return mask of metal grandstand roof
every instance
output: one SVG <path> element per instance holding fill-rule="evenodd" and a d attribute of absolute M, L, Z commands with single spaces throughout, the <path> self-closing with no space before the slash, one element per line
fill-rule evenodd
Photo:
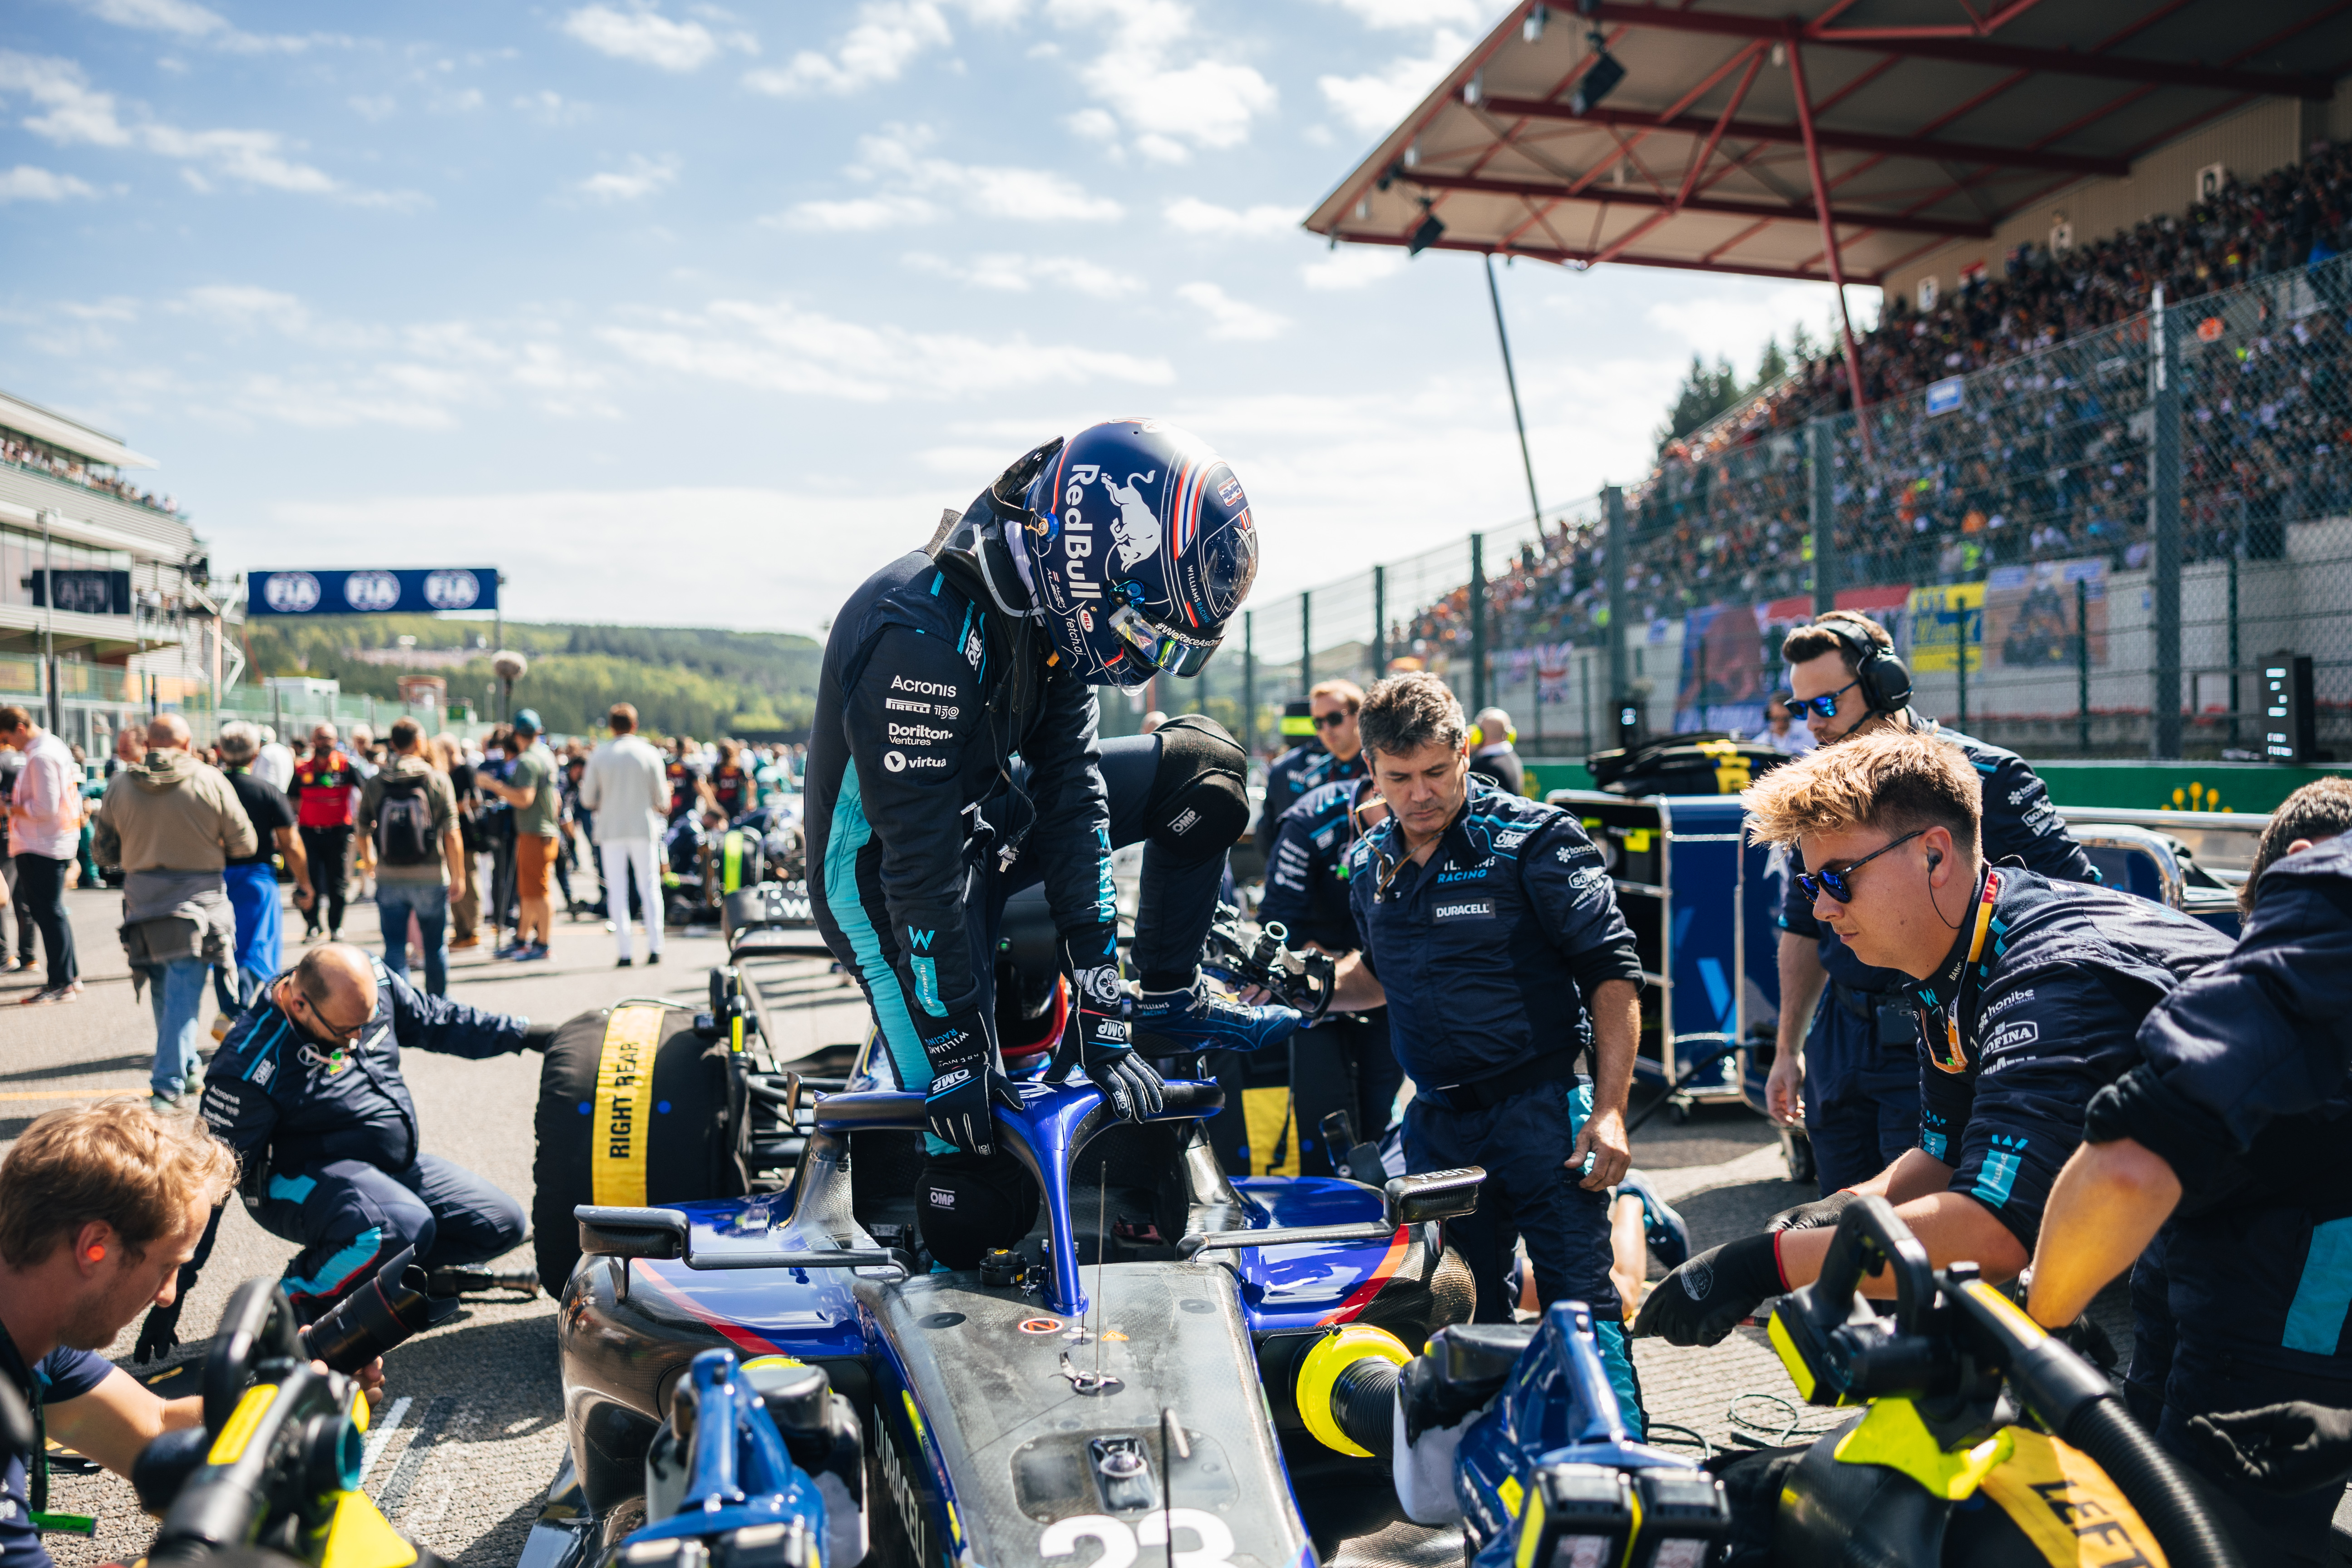
<path fill-rule="evenodd" d="M 1948 238 L 1990 236 L 1997 220 L 2087 174 L 2124 175 L 2134 158 L 2262 96 L 2327 99 L 2352 57 L 2352 0 L 1686 0 L 1672 5 L 1592 0 L 1549 8 L 1529 1 L 1514 8 L 1305 220 L 1307 229 L 1358 243 L 1406 247 L 1431 216 L 1444 226 L 1433 246 L 1584 265 L 1612 262 L 1800 279 L 1868 281 Z M 1581 113 L 1571 103 L 1600 57 L 1586 36 L 1596 28 L 1623 79 Z"/>

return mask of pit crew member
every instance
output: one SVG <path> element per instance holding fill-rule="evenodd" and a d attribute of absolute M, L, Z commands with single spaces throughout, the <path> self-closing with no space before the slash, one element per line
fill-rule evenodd
<path fill-rule="evenodd" d="M 1213 721 L 1188 714 L 1145 736 L 1097 743 L 1096 685 L 1135 688 L 1156 675 L 1197 675 L 1246 594 L 1255 569 L 1257 542 L 1239 480 L 1201 441 L 1155 420 L 1098 424 L 1025 454 L 932 540 L 875 573 L 835 616 L 822 667 L 804 791 L 813 912 L 831 951 L 865 991 L 899 1085 L 928 1095 L 929 1137 L 924 1235 L 933 1255 L 954 1267 L 1013 1238 L 1025 1176 L 997 1149 L 991 1107 L 1012 1100 L 993 1032 L 993 957 L 1005 899 L 1042 880 L 1072 983 L 1082 1065 L 1121 1115 L 1139 1116 L 1162 1105 L 1160 1076 L 1133 1046 L 1147 1032 L 1171 1052 L 1263 1047 L 1285 1039 L 1299 1022 L 1290 1008 L 1242 1006 L 1211 990 L 1197 970 L 1229 847 L 1247 824 L 1242 751 Z M 1118 971 L 1110 850 L 1145 842 L 1133 951 L 1142 991 L 1129 997 Z"/>
<path fill-rule="evenodd" d="M 1332 1006 L 1349 1011 L 1387 1004 L 1393 1047 L 1417 1088 L 1402 1129 L 1409 1171 L 1480 1165 L 1487 1172 L 1477 1213 L 1446 1227 L 1476 1279 L 1478 1321 L 1510 1322 L 1514 1294 L 1507 1282 L 1516 1237 L 1524 1237 L 1541 1304 L 1574 1298 L 1590 1305 L 1613 1385 L 1638 1426 L 1639 1398 L 1612 1265 L 1608 1191 L 1631 1166 L 1624 1116 L 1638 1037 L 1639 961 L 1598 852 L 1571 815 L 1471 780 L 1467 721 L 1455 697 L 1433 674 L 1417 673 L 1381 680 L 1365 700 L 1360 721 L 1376 783 L 1392 816 L 1360 837 L 1348 858 L 1348 892 L 1361 950 L 1339 965 Z M 1576 1070 L 1588 1050 L 1593 1058 L 1589 1085 Z"/>
<path fill-rule="evenodd" d="M 1344 956 L 1360 945 L 1348 897 L 1348 857 L 1360 836 L 1387 817 L 1387 807 L 1370 778 L 1340 779 L 1317 787 L 1282 815 L 1269 860 L 1258 918 L 1285 926 L 1287 947 Z M 1291 1096 L 1303 1155 L 1312 1141 L 1317 1158 L 1301 1162 L 1306 1174 L 1345 1173 L 1329 1168 L 1345 1152 L 1321 1148 L 1320 1130 L 1325 1113 L 1345 1109 L 1360 1139 L 1377 1142 L 1390 1120 L 1404 1073 L 1390 1043 L 1387 1009 L 1375 1007 L 1358 1012 L 1329 1014 L 1292 1040 Z"/>
<path fill-rule="evenodd" d="M 1270 857 L 1282 816 L 1312 791 L 1330 783 L 1364 777 L 1367 764 L 1361 752 L 1359 716 L 1364 694 L 1351 680 L 1333 679 L 1318 684 L 1309 694 L 1309 720 L 1314 731 L 1311 738 L 1276 757 L 1267 766 L 1265 790 L 1256 836 L 1260 850 Z"/>
<path fill-rule="evenodd" d="M 282 1280 L 299 1316 L 308 1323 L 406 1247 L 427 1269 L 484 1262 L 526 1240 L 529 1226 L 521 1205 L 482 1178 L 422 1148 L 418 1116 L 399 1067 L 402 1048 L 433 1050 L 477 1060 L 547 1044 L 556 1027 L 423 994 L 355 946 L 321 943 L 257 994 L 231 1026 L 206 1078 L 201 1117 L 243 1163 L 239 1189 L 254 1219 L 273 1235 L 302 1244 Z M 161 1353 L 172 1345 L 178 1307 L 160 1306 L 142 1327 L 140 1354 Z M 209 1252 L 207 1246 L 182 1274 L 183 1298 Z"/>
<path fill-rule="evenodd" d="M 1811 903 L 1791 879 L 1780 919 L 1779 1048 L 1768 1080 L 1767 1109 L 1784 1125 L 1805 1125 L 1824 1194 L 1867 1181 L 1914 1142 L 1918 1112 L 1916 1026 L 1906 978 L 1895 971 L 1866 965 L 1811 913 Z M 1940 726 L 1908 708 L 1911 679 L 1884 626 L 1855 611 L 1832 611 L 1791 632 L 1783 645 L 1797 707 L 1819 745 L 1895 729 L 1932 735 L 1958 748 L 1981 780 L 1983 853 L 1994 864 L 2015 856 L 2029 870 L 2056 879 L 2095 883 L 2097 874 L 2049 802 L 2045 785 L 2017 755 Z"/>
<path fill-rule="evenodd" d="M 165 1431 L 201 1425 L 202 1398 L 163 1401 L 102 1353 L 143 1307 L 175 1303 L 180 1267 L 194 1253 L 215 1206 L 234 1186 L 236 1161 L 190 1118 L 163 1116 L 133 1101 L 119 1100 L 46 1113 L 32 1121 L 0 1164 L 0 1372 L 39 1422 L 40 1432 L 126 1478 L 145 1445 Z M 45 1455 L 0 1452 L 0 1568 L 49 1568 L 36 1511 L 47 1509 Z M 382 1368 L 375 1363 L 360 1378 L 372 1401 L 381 1396 Z"/>
<path fill-rule="evenodd" d="M 339 747 L 334 725 L 321 722 L 312 731 L 310 750 L 297 762 L 289 794 L 296 805 L 299 833 L 311 879 L 311 900 L 304 908 L 307 942 L 324 933 L 328 941 L 338 941 L 344 911 L 357 802 L 362 781 L 352 757 Z"/>
<path fill-rule="evenodd" d="M 1886 1197 L 1939 1267 L 1972 1259 L 1994 1283 L 2016 1277 L 2030 1258 L 2053 1180 L 2082 1138 L 2084 1115 L 2094 1096 L 2139 1061 L 2136 1037 L 2147 1015 L 2187 977 L 2228 952 L 2229 942 L 2208 925 L 2147 900 L 1985 862 L 1978 826 L 1982 778 L 1966 752 L 1937 737 L 1890 727 L 1823 748 L 1764 774 L 1742 795 L 1754 836 L 1794 851 L 1814 916 L 1852 948 L 1858 961 L 1906 974 L 1917 1017 L 1916 1143 L 1874 1177 L 1778 1216 L 1765 1232 L 1711 1248 L 1671 1273 L 1649 1295 L 1635 1329 L 1681 1344 L 1717 1343 L 1766 1299 L 1816 1279 L 1837 1215 L 1860 1193 Z M 1885 1273 L 1864 1289 L 1892 1293 L 1893 1275 Z"/>
<path fill-rule="evenodd" d="M 2135 1348 L 2126 1395 L 2144 1426 L 2238 1503 L 2262 1538 L 2260 1560 L 2322 1561 L 2352 1455 L 2352 1351 L 2345 1322 L 2352 1297 L 2352 1181 L 2343 1158 L 2343 1116 L 2352 1098 L 2352 783 L 2329 778 L 2300 789 L 2272 816 L 2246 887 L 2248 922 L 2235 952 L 2170 994 L 2139 1030 L 2142 1061 L 2091 1101 L 2084 1137 L 2054 1184 L 2035 1255 L 2028 1310 L 2044 1323 L 2071 1321 L 2106 1282 L 2131 1266 Z"/>

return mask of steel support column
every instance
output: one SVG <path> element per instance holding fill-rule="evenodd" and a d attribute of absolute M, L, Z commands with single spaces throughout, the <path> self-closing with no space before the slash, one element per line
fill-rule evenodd
<path fill-rule="evenodd" d="M 1843 355 L 1849 373 L 1852 405 L 1860 426 L 1865 451 L 1869 449 L 1870 437 L 1864 412 L 1867 403 L 1844 289 L 1844 276 L 1832 211 L 1803 70 L 1801 47 L 1794 37 L 1788 40 L 1787 55 L 1793 95 L 1805 150 L 1806 159 L 1823 241 L 1825 264 L 1837 296 Z"/>
<path fill-rule="evenodd" d="M 1242 742 L 1245 755 L 1255 755 L 1256 710 L 1254 637 L 1254 612 L 1244 611 L 1244 621 L 1242 700 Z"/>
<path fill-rule="evenodd" d="M 1471 563 L 1467 607 L 1470 620 L 1472 672 L 1471 704 L 1473 714 L 1487 706 L 1487 665 L 1486 584 L 1483 561 L 1483 536 L 1475 532 L 1470 537 Z"/>
<path fill-rule="evenodd" d="M 1606 555 L 1609 623 L 1606 630 L 1609 702 L 1612 714 L 1620 714 L 1630 699 L 1625 636 L 1629 610 L 1626 580 L 1630 550 L 1629 523 L 1622 488 L 1612 485 L 1603 487 L 1601 497 L 1607 522 Z"/>
<path fill-rule="evenodd" d="M 1312 661 L 1312 592 L 1302 592 L 1299 596 L 1301 648 L 1299 659 L 1299 698 L 1303 700 L 1309 699 L 1314 682 Z"/>
<path fill-rule="evenodd" d="M 1372 597 L 1373 605 L 1370 679 L 1375 682 L 1385 675 L 1387 657 L 1385 603 L 1385 566 L 1375 564 L 1372 569 Z"/>
<path fill-rule="evenodd" d="M 2174 760 L 2181 755 L 2181 411 L 2179 350 L 2162 286 L 2157 286 L 2150 313 L 2149 385 L 2152 423 L 2149 462 L 2149 525 L 2152 547 L 2153 664 L 2151 757 Z"/>
<path fill-rule="evenodd" d="M 1833 609 L 1837 578 L 1834 550 L 1834 434 L 1831 416 L 1821 416 L 1811 422 L 1807 428 L 1807 454 L 1809 509 L 1812 561 L 1812 598 L 1816 616 Z"/>

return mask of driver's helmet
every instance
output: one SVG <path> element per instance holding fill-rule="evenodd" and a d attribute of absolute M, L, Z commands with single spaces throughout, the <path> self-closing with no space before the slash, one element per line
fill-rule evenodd
<path fill-rule="evenodd" d="M 1251 586 L 1258 549 L 1246 497 L 1229 467 L 1198 437 L 1158 420 L 1108 421 L 1081 430 L 1047 460 L 1026 487 L 1026 525 L 1014 529 L 1026 547 L 1047 635 L 1059 652 L 1092 684 L 1138 688 L 1158 673 L 1192 677 L 1205 666 Z"/>

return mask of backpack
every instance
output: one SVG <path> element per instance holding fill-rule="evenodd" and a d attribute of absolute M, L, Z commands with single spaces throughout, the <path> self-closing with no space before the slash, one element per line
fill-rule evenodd
<path fill-rule="evenodd" d="M 376 814 L 375 847 L 380 864 L 392 867 L 415 867 L 433 863 L 436 847 L 433 838 L 430 803 L 426 791 L 428 775 L 385 776 L 381 780 L 383 794 Z"/>

